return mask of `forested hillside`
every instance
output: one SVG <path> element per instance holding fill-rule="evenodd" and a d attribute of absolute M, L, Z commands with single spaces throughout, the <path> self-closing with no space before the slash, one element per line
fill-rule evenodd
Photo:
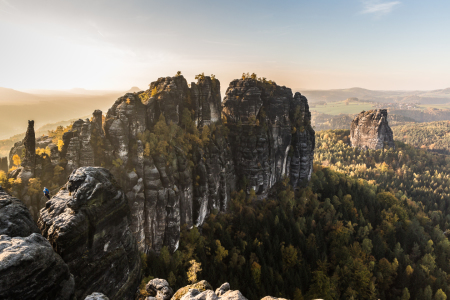
<path fill-rule="evenodd" d="M 395 139 L 414 146 L 418 148 L 427 149 L 436 152 L 446 154 L 450 154 L 450 121 L 436 121 L 438 122 L 420 123 L 407 123 L 400 126 L 392 127 Z"/>
<path fill-rule="evenodd" d="M 293 299 L 445 299 L 450 292 L 448 281 L 450 270 L 450 243 L 445 232 L 449 225 L 448 208 L 450 176 L 450 157 L 416 149 L 398 142 L 394 150 L 361 151 L 348 146 L 348 130 L 317 132 L 314 172 L 309 186 L 294 192 L 287 184 L 279 184 L 270 196 L 262 201 L 255 201 L 253 193 L 247 196 L 242 191 L 233 195 L 231 212 L 224 214 L 211 214 L 200 233 L 197 229 L 183 231 L 179 250 L 172 255 L 164 248 L 159 258 L 150 255 L 146 260 L 145 275 L 168 278 L 171 284 L 177 288 L 187 284 L 186 271 L 194 261 L 201 263 L 202 272 L 198 276 L 214 285 L 228 281 L 250 299 L 258 299 L 266 294 Z"/>

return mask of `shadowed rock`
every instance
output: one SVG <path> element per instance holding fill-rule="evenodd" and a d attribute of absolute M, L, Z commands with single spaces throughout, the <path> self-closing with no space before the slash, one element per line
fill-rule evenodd
<path fill-rule="evenodd" d="M 40 234 L 27 208 L 17 199 L 8 195 L 0 187 L 0 299 L 10 300 L 17 299 L 39 299 L 48 300 L 55 299 L 60 300 L 73 299 L 74 291 L 74 280 L 69 271 L 68 267 L 59 255 L 54 252 L 49 242 Z"/>
<path fill-rule="evenodd" d="M 308 181 L 311 175 L 315 142 L 314 131 L 311 126 L 311 116 L 306 98 L 299 93 L 293 95 L 291 89 L 279 86 L 272 82 L 262 81 L 250 78 L 246 78 L 232 81 L 228 87 L 224 101 L 224 112 L 230 129 L 230 140 L 232 148 L 232 153 L 238 176 L 248 180 L 248 189 L 254 189 L 261 199 L 265 197 L 271 187 L 285 176 L 290 176 L 292 185 L 296 187 Z"/>
<path fill-rule="evenodd" d="M 2 171 L 6 173 L 8 172 L 8 158 L 6 157 L 0 157 L 0 171 Z"/>
<path fill-rule="evenodd" d="M 124 194 L 109 171 L 102 168 L 84 167 L 76 170 L 70 175 L 66 188 L 61 191 L 46 203 L 46 207 L 42 209 L 38 224 L 42 233 L 50 242 L 54 249 L 66 262 L 75 278 L 77 298 L 82 299 L 94 292 L 100 292 L 106 295 L 111 299 L 132 299 L 140 281 L 140 261 L 135 240 L 130 230 L 130 218 L 127 200 Z"/>
<path fill-rule="evenodd" d="M 374 110 L 364 111 L 358 114 L 352 122 L 350 133 L 350 139 L 352 147 L 358 147 L 364 149 L 382 149 L 386 147 L 395 147 L 392 131 L 388 124 L 387 117 L 387 109 L 378 109 Z"/>

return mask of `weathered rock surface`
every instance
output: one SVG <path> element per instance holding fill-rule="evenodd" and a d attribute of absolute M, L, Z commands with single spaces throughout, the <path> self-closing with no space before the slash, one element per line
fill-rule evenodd
<path fill-rule="evenodd" d="M 18 199 L 9 195 L 0 187 L 0 235 L 7 235 L 11 237 L 26 237 L 34 233 L 40 233 L 39 229 L 33 220 L 31 215 L 29 211 L 25 205 Z"/>
<path fill-rule="evenodd" d="M 288 300 L 284 298 L 279 298 L 270 296 L 267 296 L 261 299 L 262 300 Z"/>
<path fill-rule="evenodd" d="M 221 296 L 226 293 L 226 292 L 230 290 L 230 285 L 228 282 L 223 284 L 217 289 L 216 289 L 215 293 L 217 296 Z"/>
<path fill-rule="evenodd" d="M 91 120 L 79 120 L 63 135 L 60 152 L 48 137 L 42 141 L 42 148 L 48 147 L 51 151 L 49 156 L 36 156 L 35 176 L 43 182 L 52 182 L 51 192 L 56 193 L 67 177 L 77 168 L 91 166 L 103 166 L 112 172 L 126 196 L 131 213 L 131 229 L 138 243 L 139 251 L 147 253 L 152 250 L 159 252 L 164 245 L 171 251 L 177 250 L 181 226 L 201 226 L 211 211 L 226 211 L 232 192 L 238 189 L 237 183 L 247 182 L 247 192 L 253 187 L 260 198 L 264 197 L 272 186 L 286 175 L 290 177 L 292 184 L 297 187 L 309 180 L 311 174 L 314 144 L 314 132 L 310 125 L 311 118 L 306 98 L 297 93 L 293 95 L 290 89 L 269 82 L 250 79 L 232 81 L 227 91 L 224 112 L 227 117 L 227 125 L 222 124 L 222 108 L 219 80 L 199 74 L 197 82 L 189 86 L 183 76 L 160 78 L 151 84 L 147 91 L 126 94 L 115 101 L 102 121 L 102 111 L 95 111 Z M 196 139 L 178 141 L 162 153 L 149 150 L 151 145 L 159 145 L 155 134 L 160 116 L 164 117 L 167 125 L 175 124 L 187 131 L 187 123 L 193 123 L 191 133 Z M 26 203 L 36 219 L 39 209 L 45 205 L 45 198 L 27 196 L 27 189 L 25 185 L 18 197 Z M 17 144 L 11 151 L 10 156 L 21 151 L 25 147 L 23 142 Z M 208 140 L 198 142 L 199 136 L 210 132 Z M 17 178 L 19 171 L 8 174 L 12 178 Z M 184 143 L 190 143 L 188 148 Z"/>
<path fill-rule="evenodd" d="M 20 179 L 24 184 L 28 183 L 30 178 L 35 177 L 36 157 L 36 141 L 34 127 L 34 121 L 28 121 L 28 126 L 24 140 L 20 142 L 17 142 L 10 152 L 9 159 L 12 167 L 14 154 L 17 154 L 21 159 L 21 164 L 12 174 L 11 172 L 11 177 L 15 179 Z"/>
<path fill-rule="evenodd" d="M 394 147 L 393 133 L 388 124 L 387 117 L 387 109 L 378 109 L 374 110 L 364 111 L 357 115 L 353 121 L 352 120 L 350 135 L 350 140 L 353 147 L 358 147 L 364 149 L 382 149 L 386 147 Z"/>
<path fill-rule="evenodd" d="M 58 254 L 54 252 L 49 242 L 40 234 L 38 229 L 26 207 L 17 199 L 7 194 L 0 187 L 0 299 L 10 300 L 19 299 L 41 299 L 45 300 L 58 299 L 62 300 L 73 299 L 74 293 L 74 280 L 70 273 L 67 265 Z"/>
<path fill-rule="evenodd" d="M 172 300 L 180 300 L 189 290 L 193 289 L 197 290 L 201 292 L 208 290 L 212 290 L 213 289 L 212 287 L 207 281 L 203 280 L 198 282 L 181 288 L 175 293 L 171 299 Z"/>
<path fill-rule="evenodd" d="M 228 288 L 229 289 L 219 295 L 218 296 L 217 292 L 215 293 L 211 290 L 199 291 L 201 290 L 195 289 L 189 289 L 187 293 L 180 299 L 183 300 L 236 300 L 246 300 L 247 298 L 242 295 L 240 291 L 236 290 L 234 291 L 230 290 L 229 284 L 226 288 Z"/>
<path fill-rule="evenodd" d="M 109 300 L 109 298 L 104 295 L 105 294 L 94 292 L 96 293 L 93 293 L 85 298 L 85 300 Z"/>
<path fill-rule="evenodd" d="M 8 158 L 6 157 L 0 157 L 0 171 L 2 171 L 6 173 L 7 171 L 8 173 Z"/>
<path fill-rule="evenodd" d="M 267 195 L 269 189 L 284 176 L 290 176 L 292 185 L 296 187 L 309 180 L 312 172 L 313 154 L 315 143 L 314 131 L 311 126 L 311 116 L 306 98 L 299 93 L 293 95 L 291 89 L 271 83 L 250 78 L 231 81 L 224 100 L 224 113 L 227 119 L 227 123 L 230 128 L 230 139 L 233 156 L 238 175 L 248 181 L 248 189 L 253 188 L 260 197 Z"/>
<path fill-rule="evenodd" d="M 109 171 L 102 168 L 84 167 L 73 171 L 65 188 L 61 190 L 46 203 L 46 207 L 42 209 L 38 224 L 42 233 L 50 242 L 56 252 L 64 259 L 75 278 L 76 295 L 78 299 L 83 299 L 88 295 L 94 292 L 100 292 L 106 295 L 111 299 L 132 299 L 138 286 L 141 272 L 139 255 L 136 243 L 130 228 L 130 214 L 126 197 Z"/>
<path fill-rule="evenodd" d="M 151 295 L 149 296 L 153 297 L 158 300 L 170 300 L 173 294 L 173 291 L 169 284 L 166 280 L 157 278 L 148 282 L 146 286 L 146 291 Z"/>

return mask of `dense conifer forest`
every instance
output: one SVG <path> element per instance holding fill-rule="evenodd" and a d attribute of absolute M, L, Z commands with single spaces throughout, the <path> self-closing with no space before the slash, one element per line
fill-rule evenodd
<path fill-rule="evenodd" d="M 195 263 L 202 263 L 198 278 L 207 280 L 215 287 L 226 281 L 251 299 L 259 299 L 267 294 L 294 299 L 445 299 L 449 293 L 450 245 L 446 231 L 450 221 L 448 214 L 450 160 L 447 156 L 429 152 L 398 142 L 395 149 L 375 150 L 359 150 L 349 146 L 348 129 L 317 132 L 314 170 L 309 186 L 294 191 L 286 181 L 277 185 L 267 199 L 256 202 L 253 191 L 248 195 L 242 191 L 234 193 L 229 212 L 225 214 L 211 214 L 203 228 L 183 229 L 179 250 L 172 254 L 164 247 L 159 257 L 153 254 L 144 257 L 144 282 L 151 277 L 166 277 L 174 288 L 179 288 L 188 284 L 187 270 Z"/>

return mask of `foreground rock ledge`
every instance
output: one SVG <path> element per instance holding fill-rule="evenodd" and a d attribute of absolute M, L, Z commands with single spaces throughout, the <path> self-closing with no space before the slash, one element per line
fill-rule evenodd
<path fill-rule="evenodd" d="M 71 275 L 68 267 L 59 255 L 54 252 L 50 244 L 38 231 L 37 227 L 33 221 L 31 215 L 24 205 L 17 199 L 5 193 L 0 186 L 0 299 L 8 300 L 21 299 L 66 300 L 73 299 L 74 289 L 74 279 Z"/>
<path fill-rule="evenodd" d="M 70 176 L 66 187 L 46 203 L 46 207 L 42 209 L 38 223 L 42 233 L 50 242 L 54 249 L 66 262 L 75 278 L 77 299 L 82 299 L 94 292 L 102 293 L 112 300 L 133 299 L 139 283 L 141 271 L 139 255 L 136 243 L 130 229 L 130 213 L 126 198 L 109 171 L 103 168 L 85 167 L 75 170 Z"/>

